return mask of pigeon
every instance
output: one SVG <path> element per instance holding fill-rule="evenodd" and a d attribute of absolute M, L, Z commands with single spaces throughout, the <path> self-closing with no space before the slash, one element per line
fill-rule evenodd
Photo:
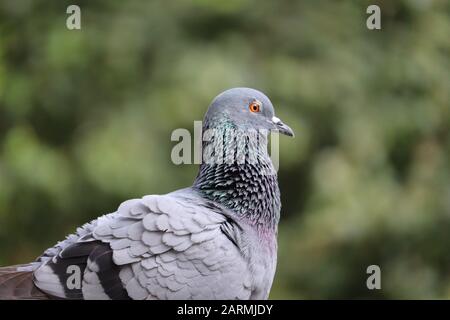
<path fill-rule="evenodd" d="M 268 299 L 276 269 L 277 257 L 277 237 L 281 203 L 276 171 L 268 152 L 268 138 L 271 131 L 294 137 L 293 130 L 275 116 L 273 105 L 267 96 L 258 90 L 247 88 L 232 88 L 221 93 L 211 102 L 203 122 L 202 162 L 193 186 L 163 195 L 149 195 L 123 202 L 115 212 L 104 215 L 78 228 L 76 232 L 46 251 L 32 263 L 0 268 L 0 299 L 157 300 L 236 300 Z"/>

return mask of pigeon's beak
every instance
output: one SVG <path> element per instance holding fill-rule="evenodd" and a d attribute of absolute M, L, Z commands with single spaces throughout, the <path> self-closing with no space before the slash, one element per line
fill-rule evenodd
<path fill-rule="evenodd" d="M 294 137 L 295 135 L 292 129 L 281 121 L 280 119 L 274 116 L 272 119 L 273 124 L 275 125 L 275 129 L 280 133 L 291 137 Z"/>

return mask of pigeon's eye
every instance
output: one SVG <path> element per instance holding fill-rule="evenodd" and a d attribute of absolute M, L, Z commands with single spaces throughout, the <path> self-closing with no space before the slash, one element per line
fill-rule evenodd
<path fill-rule="evenodd" d="M 253 100 L 249 105 L 249 110 L 254 113 L 260 112 L 261 108 L 261 102 L 257 100 Z"/>

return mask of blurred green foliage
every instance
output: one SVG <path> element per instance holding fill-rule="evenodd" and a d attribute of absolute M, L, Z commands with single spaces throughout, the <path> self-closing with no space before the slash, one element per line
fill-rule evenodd
<path fill-rule="evenodd" d="M 237 1 L 77 1 L 82 11 L 82 30 L 72 32 L 65 27 L 67 6 L 73 1 L 0 1 L 0 266 L 29 261 L 84 222 L 116 209 L 123 200 L 148 194 L 162 194 L 191 184 L 198 168 L 194 166 L 174 166 L 170 160 L 172 130 L 181 127 L 192 129 L 194 120 L 201 120 L 208 104 L 216 94 L 229 87 L 246 86 L 262 89 L 272 100 L 279 114 L 297 133 L 296 139 L 281 138 L 281 162 L 279 175 L 283 198 L 283 209 L 279 235 L 279 263 L 271 298 L 450 298 L 450 98 L 450 3 L 444 0 L 358 1 Z M 382 15 L 382 31 L 371 31 L 366 28 L 366 9 L 369 4 L 380 4 Z M 366 267 L 372 264 L 380 265 L 382 272 L 382 290 L 369 291 L 366 287 Z"/>

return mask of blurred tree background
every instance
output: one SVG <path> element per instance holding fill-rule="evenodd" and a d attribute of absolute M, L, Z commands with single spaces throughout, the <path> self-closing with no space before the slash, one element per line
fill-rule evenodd
<path fill-rule="evenodd" d="M 102 214 L 114 211 L 123 200 L 148 194 L 161 194 L 190 185 L 196 174 L 196 165 L 175 166 L 170 159 L 172 130 L 182 127 L 193 131 L 193 120 L 201 120 L 212 97 L 225 89 L 238 86 L 255 87 L 265 92 L 276 106 L 278 115 L 296 130 L 296 139 L 281 138 L 280 170 L 279 175 L 283 206 L 279 235 L 279 262 L 271 299 L 320 298 L 450 298 L 450 6 L 447 0 L 353 1 L 262 1 L 250 0 L 206 1 L 67 1 L 1 0 L 0 5 L 0 266 L 29 261 L 81 224 Z M 82 9 L 82 29 L 71 31 L 66 28 L 66 6 L 77 3 Z M 380 265 L 382 273 L 382 290 L 369 291 L 366 287 L 366 267 L 372 264 Z M 382 14 L 382 30 L 369 31 L 366 27 L 366 7 L 378 3 Z"/>

